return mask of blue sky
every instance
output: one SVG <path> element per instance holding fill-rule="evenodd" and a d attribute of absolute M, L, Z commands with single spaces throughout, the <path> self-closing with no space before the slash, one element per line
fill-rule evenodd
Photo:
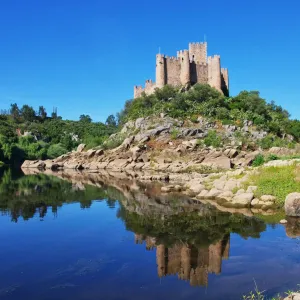
<path fill-rule="evenodd" d="M 155 79 L 155 55 L 161 46 L 161 52 L 170 55 L 175 55 L 177 50 L 186 49 L 189 42 L 202 41 L 206 34 L 209 55 L 220 54 L 222 65 L 229 68 L 231 96 L 242 90 L 259 90 L 262 96 L 279 104 L 290 111 L 293 118 L 300 118 L 299 76 L 300 62 L 300 0 L 230 0 L 226 1 L 178 0 L 154 0 L 150 1 L 138 0 L 116 1 L 84 0 L 1 0 L 0 7 L 0 109 L 9 108 L 10 103 L 16 102 L 20 105 L 26 103 L 36 107 L 43 104 L 50 113 L 53 107 L 58 107 L 58 112 L 63 118 L 76 119 L 82 114 L 88 114 L 96 121 L 104 121 L 109 114 L 118 112 L 122 108 L 125 101 L 133 97 L 133 86 L 143 84 L 146 79 Z"/>

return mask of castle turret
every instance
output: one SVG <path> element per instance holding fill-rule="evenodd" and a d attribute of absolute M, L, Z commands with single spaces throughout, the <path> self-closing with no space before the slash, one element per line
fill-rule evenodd
<path fill-rule="evenodd" d="M 221 71 L 220 56 L 216 55 L 214 56 L 212 56 L 208 57 L 208 84 L 213 87 L 222 92 L 221 86 L 222 88 L 221 81 Z"/>
<path fill-rule="evenodd" d="M 221 71 L 221 87 L 224 94 L 224 95 L 229 96 L 229 80 L 228 69 L 226 68 L 222 68 Z"/>
<path fill-rule="evenodd" d="M 205 64 L 207 61 L 207 43 L 205 42 L 203 43 L 189 43 L 189 51 L 190 61 L 192 61 L 196 63 L 197 64 Z"/>
<path fill-rule="evenodd" d="M 189 52 L 188 50 L 184 50 L 180 53 L 181 67 L 180 80 L 182 85 L 186 85 L 186 84 L 190 83 L 190 67 Z"/>
<path fill-rule="evenodd" d="M 165 69 L 166 71 L 165 63 L 165 59 L 163 55 L 161 54 L 157 54 L 156 57 L 156 87 L 158 88 L 162 88 L 166 83 L 166 78 Z"/>
<path fill-rule="evenodd" d="M 157 246 L 156 254 L 157 262 L 158 276 L 161 277 L 165 276 L 166 274 L 166 259 L 165 255 L 166 249 L 164 245 L 162 244 L 161 244 Z"/>
<path fill-rule="evenodd" d="M 184 280 L 189 280 L 190 276 L 191 268 L 191 249 L 187 246 L 183 246 L 181 250 L 181 269 L 180 278 Z"/>
<path fill-rule="evenodd" d="M 209 248 L 209 264 L 208 271 L 211 273 L 219 274 L 221 273 L 222 257 L 222 241 L 220 241 L 215 244 L 210 245 Z"/>

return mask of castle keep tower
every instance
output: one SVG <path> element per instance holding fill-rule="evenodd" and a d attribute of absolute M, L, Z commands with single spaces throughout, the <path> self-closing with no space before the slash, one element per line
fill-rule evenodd
<path fill-rule="evenodd" d="M 149 95 L 154 92 L 155 88 L 161 88 L 165 85 L 179 86 L 189 84 L 193 85 L 197 83 L 208 84 L 226 95 L 229 95 L 229 80 L 228 69 L 224 68 L 221 68 L 220 56 L 218 55 L 207 57 L 207 43 L 189 43 L 189 50 L 182 50 L 177 52 L 177 57 L 170 57 L 160 54 L 156 54 L 156 82 L 152 82 L 152 80 L 147 80 L 144 88 L 141 86 L 134 86 L 134 98 L 139 97 L 144 92 Z"/>

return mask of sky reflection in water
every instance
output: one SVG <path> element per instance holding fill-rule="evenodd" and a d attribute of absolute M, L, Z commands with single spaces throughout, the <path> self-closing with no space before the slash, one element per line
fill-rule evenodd
<path fill-rule="evenodd" d="M 138 189 L 136 183 L 117 180 L 110 185 L 105 180 L 93 182 L 99 186 L 86 185 L 76 180 L 70 181 L 44 175 L 21 176 L 8 170 L 0 178 L 0 236 L 1 240 L 0 255 L 0 299 L 182 299 L 240 299 L 242 295 L 253 289 L 255 280 L 260 288 L 270 295 L 297 287 L 300 271 L 300 246 L 298 238 L 287 237 L 285 227 L 281 225 L 268 225 L 259 219 L 219 212 L 213 207 L 195 203 L 186 198 L 178 199 L 165 197 L 155 194 L 156 188 L 143 186 Z M 288 229 L 290 235 L 297 224 Z"/>

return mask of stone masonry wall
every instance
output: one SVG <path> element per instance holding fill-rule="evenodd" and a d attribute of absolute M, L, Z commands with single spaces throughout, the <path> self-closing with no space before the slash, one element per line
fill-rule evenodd
<path fill-rule="evenodd" d="M 167 80 L 167 84 L 175 86 L 177 86 L 181 84 L 180 79 L 181 66 L 180 61 L 178 58 L 172 57 L 166 57 L 165 59 L 166 65 L 166 69 L 167 73 L 166 76 Z"/>
<path fill-rule="evenodd" d="M 189 49 L 190 61 L 194 61 L 197 64 L 206 63 L 207 61 L 207 43 L 205 42 L 203 43 L 189 43 Z"/>
<path fill-rule="evenodd" d="M 154 91 L 156 87 L 156 83 L 151 80 L 146 80 L 145 87 L 145 93 L 148 95 L 152 94 Z"/>
<path fill-rule="evenodd" d="M 196 64 L 196 69 L 197 79 L 196 83 L 200 83 L 205 84 L 203 83 L 208 83 L 208 65 L 206 64 Z"/>

